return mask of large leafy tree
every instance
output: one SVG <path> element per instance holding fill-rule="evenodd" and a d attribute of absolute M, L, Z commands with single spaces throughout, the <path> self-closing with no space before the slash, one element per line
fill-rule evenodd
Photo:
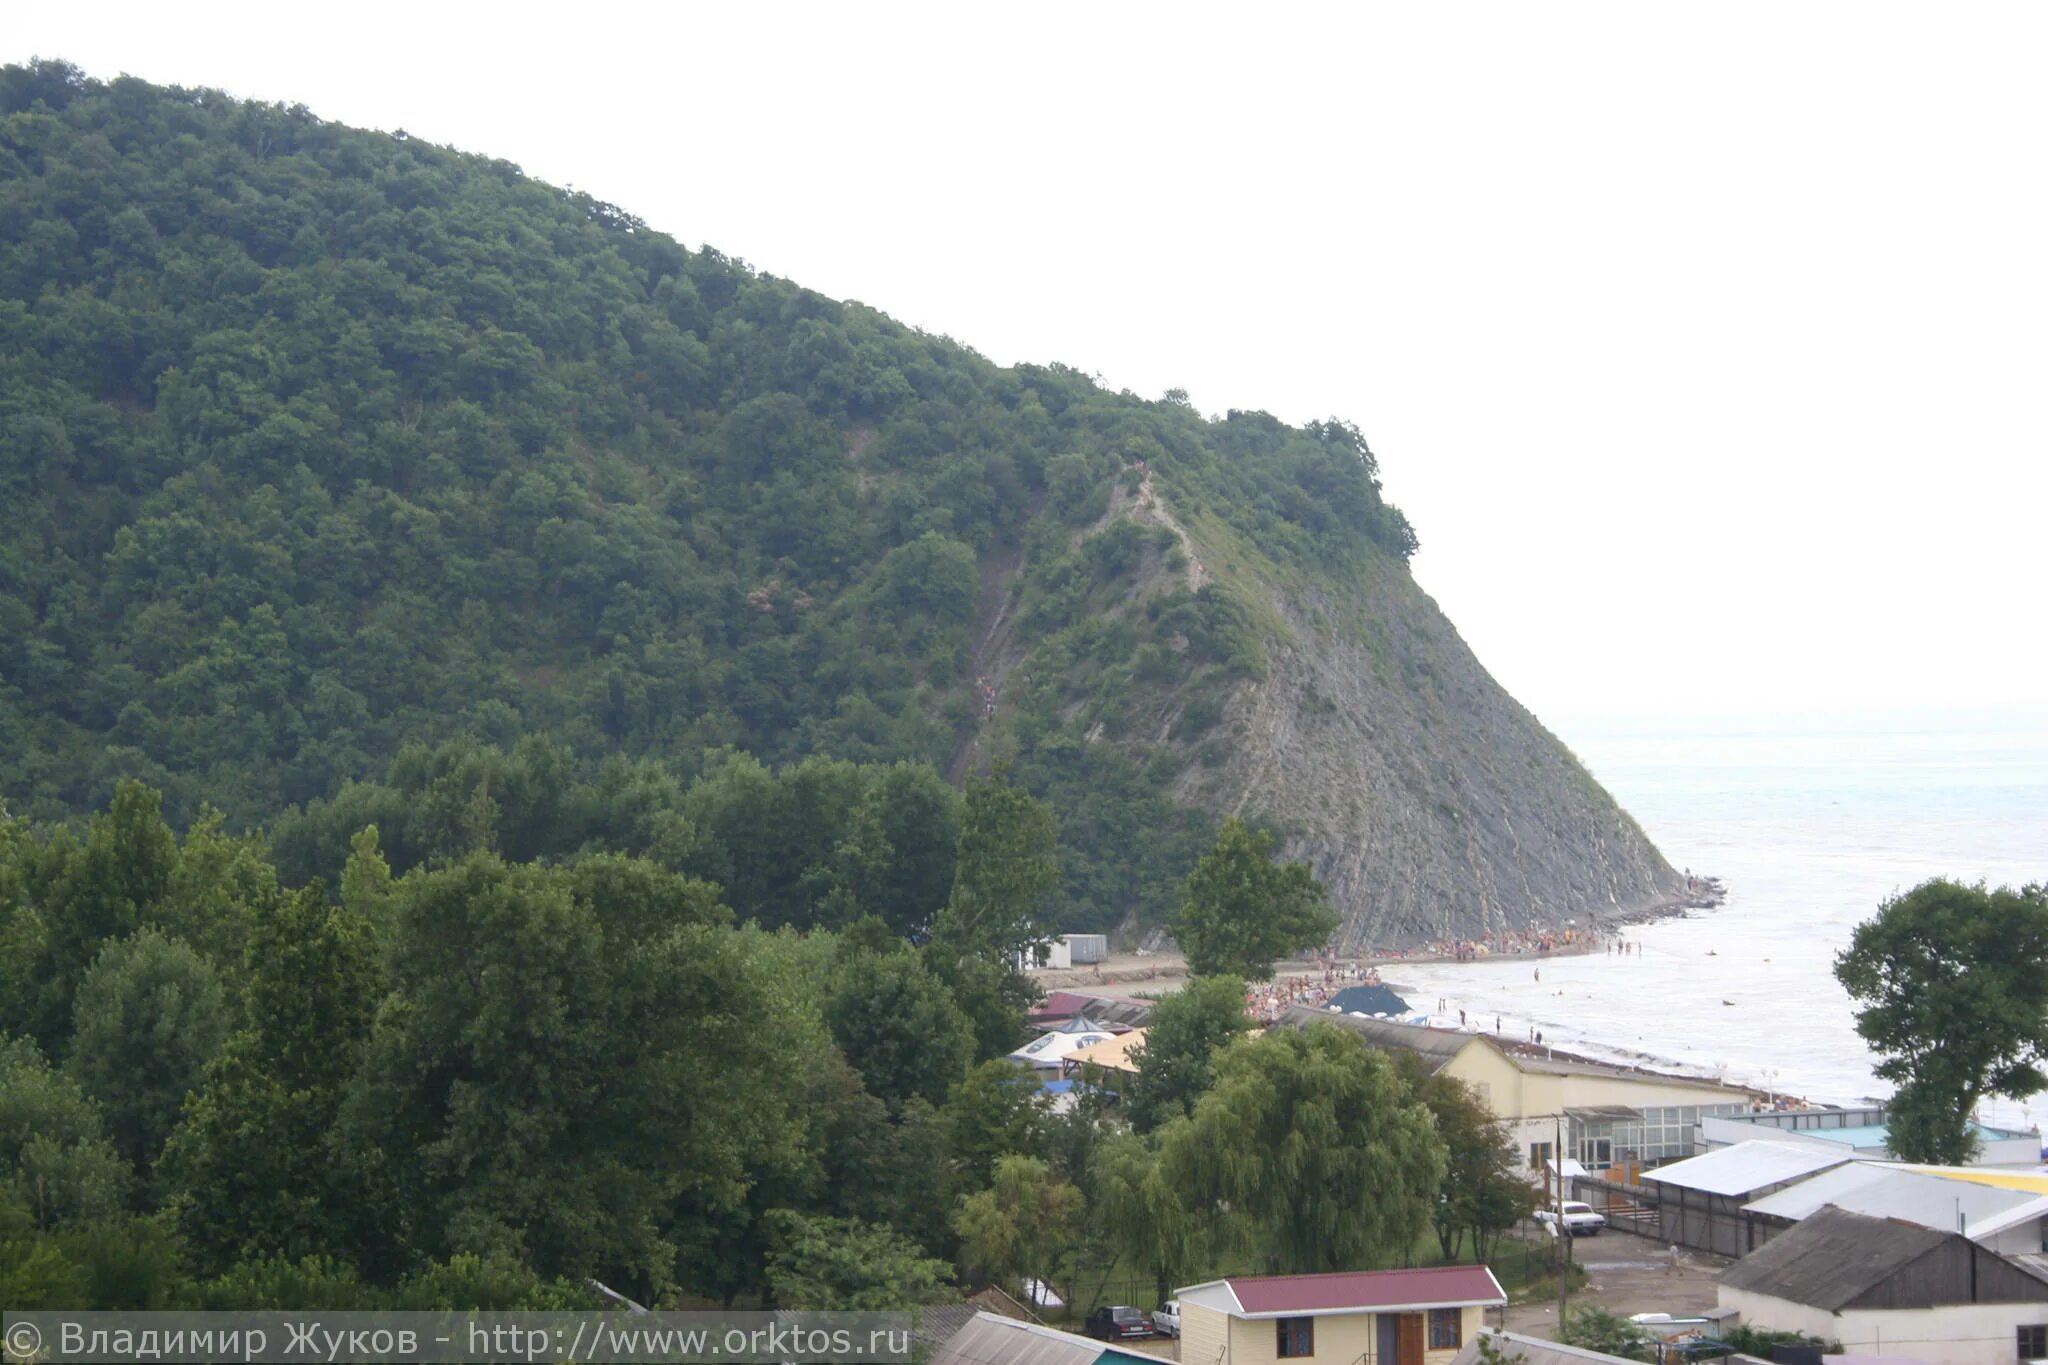
<path fill-rule="evenodd" d="M 1158 1299 L 1163 1302 L 1174 1287 L 1199 1265 L 1208 1243 L 1209 1220 L 1193 1213 L 1183 1191 L 1168 1178 L 1155 1144 L 1127 1129 L 1109 1133 L 1094 1147 L 1087 1174 L 1090 1216 L 1098 1222 L 1108 1244 L 1116 1250 L 1121 1263 L 1151 1274 Z"/>
<path fill-rule="evenodd" d="M 1164 1175 L 1212 1220 L 1218 1235 L 1268 1273 L 1304 1273 L 1385 1265 L 1403 1255 L 1430 1224 L 1448 1159 L 1430 1112 L 1389 1059 L 1333 1025 L 1318 1024 L 1305 1031 L 1272 1032 L 1228 1048 L 1217 1060 L 1215 1083 L 1187 1119 L 1171 1121 L 1161 1132 Z"/>
<path fill-rule="evenodd" d="M 1859 926 L 1835 963 L 1835 974 L 1858 1005 L 1857 1030 L 1881 1058 L 1876 1073 L 1899 1086 L 1889 1113 L 1890 1146 L 1903 1159 L 1939 1163 L 1968 1162 L 1977 1148 L 1969 1117 L 1979 1100 L 1991 1095 L 2023 1099 L 2048 1085 L 2048 888 L 1995 889 L 1936 879 L 1884 901 L 1875 917 Z"/>
<path fill-rule="evenodd" d="M 205 1069 L 226 1036 L 230 1022 L 228 1002 L 212 965 L 186 944 L 150 928 L 105 947 L 86 974 L 76 997 L 73 1036 L 67 1070 L 101 1103 L 112 1142 L 140 1173 L 150 1171 L 177 1121 L 188 1093 L 197 1090 Z"/>
<path fill-rule="evenodd" d="M 971 1026 L 944 983 L 928 969 L 924 957 L 904 946 L 889 952 L 853 951 L 839 961 L 823 1010 L 835 1042 L 851 1064 L 862 1074 L 870 1091 L 893 1105 L 917 1095 L 934 1104 L 943 1103 L 952 1087 L 966 1072 L 975 1047 Z"/>
<path fill-rule="evenodd" d="M 1476 1259 L 1486 1259 L 1502 1233 L 1530 1214 L 1536 1205 L 1537 1191 L 1517 1170 L 1518 1153 L 1506 1128 L 1467 1082 L 1442 1073 L 1426 1074 L 1412 1053 L 1397 1054 L 1397 1063 L 1433 1117 L 1448 1156 L 1433 1222 L 1445 1260 L 1456 1258 L 1469 1235 Z"/>
<path fill-rule="evenodd" d="M 887 1227 L 848 1219 L 811 1217 L 784 1208 L 769 1215 L 773 1238 L 767 1271 L 769 1289 L 778 1304 L 804 1310 L 884 1311 L 939 1301 L 949 1295 L 950 1267 L 944 1262 L 924 1255 L 917 1245 Z"/>
<path fill-rule="evenodd" d="M 0 1205 L 15 1203 L 29 1210 L 35 1225 L 45 1227 L 112 1216 L 120 1211 L 130 1183 L 130 1170 L 104 1134 L 99 1108 L 72 1079 L 50 1067 L 30 1040 L 0 1038 L 0 1183 Z"/>
<path fill-rule="evenodd" d="M 1058 882 L 1057 822 L 1052 809 L 998 773 L 970 781 L 965 796 L 953 887 L 936 929 L 937 940 L 951 952 L 1006 966 L 1051 938 L 1055 930 L 1045 917 L 1046 899 Z"/>
<path fill-rule="evenodd" d="M 447 869 L 411 873 L 398 887 L 391 994 L 380 1012 L 344 1127 L 350 1152 L 376 1165 L 402 1218 L 394 1240 L 433 1255 L 527 1253 L 542 1274 L 593 1275 L 655 1294 L 675 1283 L 677 1248 L 668 1228 L 684 1206 L 703 1218 L 744 1208 L 751 1164 L 789 1150 L 799 1137 L 782 1092 L 755 1079 L 777 1073 L 782 1061 L 758 1021 L 774 1013 L 761 984 L 722 923 L 727 914 L 703 885 L 632 860 L 608 858 L 563 871 L 509 865 L 478 853 Z"/>
<path fill-rule="evenodd" d="M 1305 864 L 1274 861 L 1275 838 L 1269 831 L 1255 830 L 1233 817 L 1221 827 L 1214 845 L 1190 874 L 1173 930 L 1194 975 L 1229 974 L 1256 979 L 1271 978 L 1274 962 L 1286 953 L 1321 946 L 1337 926 L 1337 916 L 1328 906 L 1325 891 Z"/>
<path fill-rule="evenodd" d="M 1126 1106 L 1131 1123 L 1142 1132 L 1152 1130 L 1173 1116 L 1186 1116 L 1213 1081 L 1213 1055 L 1252 1027 L 1244 1006 L 1244 983 L 1230 976 L 1199 976 L 1159 1001 L 1150 1015 L 1144 1043 L 1136 1052 L 1137 1074 L 1127 1087 Z"/>
<path fill-rule="evenodd" d="M 1080 1190 L 1037 1157 L 1012 1153 L 996 1162 L 991 1187 L 962 1197 L 952 1223 L 962 1239 L 962 1259 L 988 1281 L 1012 1287 L 1024 1276 L 1053 1284 L 1065 1250 L 1071 1246 L 1081 1226 L 1085 1200 Z"/>
<path fill-rule="evenodd" d="M 995 1058 L 978 1065 L 956 1086 L 943 1111 L 951 1157 L 964 1179 L 977 1188 L 988 1184 L 999 1161 L 1008 1154 L 1044 1155 L 1048 1140 L 1051 1100 L 1029 1069 L 1007 1058 Z"/>
<path fill-rule="evenodd" d="M 256 915 L 246 951 L 243 1023 L 206 1066 L 203 1090 L 168 1143 L 162 1162 L 177 1191 L 181 1223 L 203 1263 L 218 1269 L 245 1255 L 275 1254 L 297 1257 L 359 1246 L 365 1195 L 350 1164 L 338 1159 L 332 1140 L 343 1098 L 356 1067 L 376 1004 L 376 949 L 372 928 L 361 917 L 328 901 L 324 884 L 315 882 L 297 893 L 278 895 Z"/>

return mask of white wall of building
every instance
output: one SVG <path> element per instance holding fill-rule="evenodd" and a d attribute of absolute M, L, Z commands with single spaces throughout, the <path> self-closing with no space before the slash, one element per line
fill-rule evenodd
<path fill-rule="evenodd" d="M 1959 1305 L 1929 1309 L 1831 1312 L 1762 1294 L 1723 1286 L 1719 1291 L 1720 1307 L 1737 1309 L 1745 1326 L 1796 1331 L 1841 1342 L 1845 1353 L 1902 1356 L 1936 1365 L 2010 1365 L 2017 1360 L 2017 1329 L 2023 1325 L 2048 1325 L 2048 1303 Z"/>

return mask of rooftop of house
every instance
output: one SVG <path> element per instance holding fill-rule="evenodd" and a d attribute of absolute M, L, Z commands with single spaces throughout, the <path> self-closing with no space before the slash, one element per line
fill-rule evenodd
<path fill-rule="evenodd" d="M 1760 1138 L 1739 1143 L 1642 1173 L 1645 1181 L 1716 1195 L 1739 1196 L 1767 1190 L 1851 1161 L 1850 1150 L 1821 1144 Z"/>
<path fill-rule="evenodd" d="M 1960 1234 L 1891 1219 L 1871 1217 L 1830 1206 L 1817 1212 L 1723 1271 L 1720 1282 L 1723 1289 L 1746 1291 L 1834 1312 L 1858 1306 L 1867 1297 L 1884 1308 L 1931 1307 L 1953 1302 L 2048 1302 L 2048 1280 L 2035 1270 L 1977 1247 Z M 1968 1293 L 1946 1290 L 1941 1259 L 1952 1251 L 1958 1266 L 1968 1257 Z"/>
<path fill-rule="evenodd" d="M 1072 1073 L 1087 1065 L 1096 1065 L 1112 1071 L 1135 1072 L 1137 1064 L 1131 1057 L 1131 1052 L 1143 1048 L 1148 1029 L 1133 1029 L 1115 1037 L 1093 1044 L 1070 1055 L 1064 1063 Z"/>
<path fill-rule="evenodd" d="M 1119 1354 L 1111 1355 L 1103 1344 L 1075 1334 L 982 1311 L 953 1334 L 929 1357 L 931 1365 L 1095 1365 L 1107 1355 L 1114 1360 L 1125 1359 Z"/>
<path fill-rule="evenodd" d="M 1974 1238 L 1986 1237 L 2048 1213 L 2048 1178 L 2034 1177 L 2043 1189 L 2015 1188 L 1970 1180 L 1968 1168 L 1911 1167 L 1889 1162 L 1848 1161 L 1744 1206 L 1744 1211 L 1798 1221 L 1829 1205 L 1872 1216 L 1899 1219 L 1939 1230 L 1959 1230 Z"/>
<path fill-rule="evenodd" d="M 1567 1345 L 1539 1337 L 1485 1328 L 1466 1343 L 1450 1365 L 1481 1365 L 1480 1337 L 1490 1338 L 1507 1359 L 1527 1365 L 1628 1365 L 1627 1359 L 1582 1347 Z"/>
<path fill-rule="evenodd" d="M 1054 991 L 1038 1006 L 1027 1013 L 1027 1020 L 1040 1026 L 1085 1015 L 1093 1022 L 1104 1025 L 1138 1026 L 1147 1023 L 1154 1002 L 1143 999 L 1097 995 L 1079 992 Z"/>
<path fill-rule="evenodd" d="M 1839 1143 L 1861 1150 L 1881 1150 L 1889 1147 L 1889 1126 L 1885 1122 L 1846 1127 L 1798 1129 L 1800 1136 Z M 1973 1122 L 1969 1125 L 1971 1132 L 1981 1140 L 1999 1140 L 2033 1136 L 2029 1134 L 1993 1128 Z"/>
<path fill-rule="evenodd" d="M 1439 1070 L 1474 1042 L 1483 1042 L 1498 1050 L 1522 1071 L 1539 1074 L 1568 1075 L 1663 1082 L 1725 1091 L 1731 1101 L 1745 1100 L 1759 1093 L 1708 1077 L 1679 1075 L 1621 1063 L 1605 1062 L 1552 1048 L 1512 1040 L 1485 1033 L 1435 1027 L 1332 1011 L 1323 1006 L 1291 1005 L 1275 1022 L 1274 1027 L 1303 1029 L 1319 1019 L 1355 1032 L 1375 1047 L 1415 1052 Z"/>
<path fill-rule="evenodd" d="M 1481 1264 L 1407 1269 L 1278 1276 L 1230 1277 L 1180 1289 L 1176 1295 L 1182 1302 L 1243 1318 L 1256 1318 L 1505 1304 L 1507 1298 L 1489 1269 Z"/>

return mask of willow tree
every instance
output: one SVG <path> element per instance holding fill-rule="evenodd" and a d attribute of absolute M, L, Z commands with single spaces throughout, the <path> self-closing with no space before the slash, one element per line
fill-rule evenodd
<path fill-rule="evenodd" d="M 1190 1115 L 1162 1128 L 1162 1171 L 1196 1209 L 1210 1210 L 1221 1242 L 1251 1258 L 1267 1273 L 1298 1273 L 1366 1268 L 1395 1262 L 1430 1226 L 1448 1158 L 1431 1113 L 1388 1058 L 1348 1033 L 1319 1022 L 1306 1031 L 1280 1031 L 1234 1044 L 1217 1057 L 1215 1082 Z"/>

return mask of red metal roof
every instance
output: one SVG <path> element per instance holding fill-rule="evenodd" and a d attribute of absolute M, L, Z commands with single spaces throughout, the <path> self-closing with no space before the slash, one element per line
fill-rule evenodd
<path fill-rule="evenodd" d="M 1226 1281 L 1247 1314 L 1351 1310 L 1429 1305 L 1484 1304 L 1504 1302 L 1502 1290 L 1484 1265 L 1470 1265 L 1366 1272 L 1347 1272 L 1286 1276 L 1234 1277 Z"/>
<path fill-rule="evenodd" d="M 1096 997 L 1070 992 L 1056 991 L 1049 994 L 1040 1006 L 1029 1012 L 1029 1019 L 1058 1019 L 1069 1018 L 1081 1013 Z"/>

